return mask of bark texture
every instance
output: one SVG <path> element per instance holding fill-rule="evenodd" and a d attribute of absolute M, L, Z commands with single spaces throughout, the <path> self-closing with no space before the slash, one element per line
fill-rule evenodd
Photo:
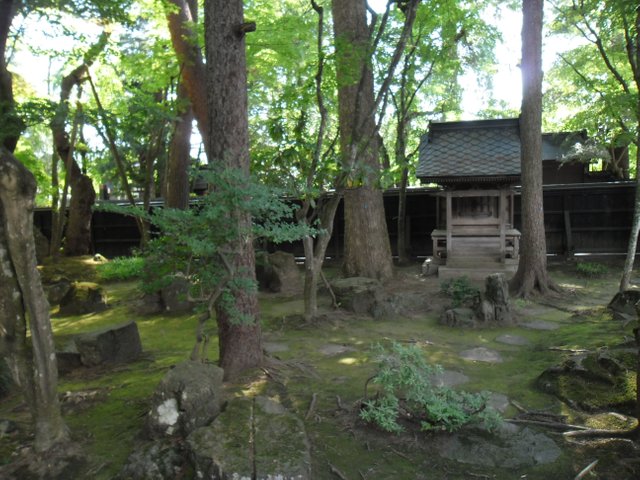
<path fill-rule="evenodd" d="M 370 38 L 365 0 L 332 0 L 337 67 L 340 135 L 340 143 L 343 168 L 350 174 L 349 186 L 344 195 L 345 223 L 345 252 L 344 271 L 347 276 L 364 276 L 384 281 L 390 279 L 393 273 L 391 252 L 381 191 L 377 188 L 380 171 L 379 152 L 379 138 L 376 134 L 373 76 L 369 63 L 370 59 Z"/>
<path fill-rule="evenodd" d="M 247 102 L 247 83 L 244 33 L 243 28 L 243 0 L 210 0 L 205 3 L 205 23 L 208 107 L 210 124 L 208 156 L 210 162 L 223 168 L 237 170 L 248 176 L 249 172 L 249 144 Z M 233 294 L 236 313 L 230 312 L 221 301 L 216 306 L 220 348 L 220 365 L 225 371 L 225 379 L 233 378 L 243 370 L 260 365 L 263 360 L 262 341 L 256 290 L 234 289 Z M 241 234 L 230 247 L 233 251 L 233 270 L 236 274 L 255 283 L 255 255 L 250 233 L 251 217 L 245 211 L 230 212 L 230 222 L 234 222 Z"/>
<path fill-rule="evenodd" d="M 541 61 L 542 39 L 543 0 L 523 0 L 522 59 L 522 71 L 523 95 L 520 122 L 522 185 L 522 236 L 518 269 L 511 282 L 511 288 L 517 296 L 526 297 L 537 293 L 546 294 L 552 285 L 547 272 L 546 247 L 543 207 L 542 172 L 542 141 L 541 132 L 542 110 L 542 65 Z"/>
<path fill-rule="evenodd" d="M 57 393 L 57 365 L 49 314 L 49 308 L 37 268 L 33 232 L 33 213 L 36 185 L 33 175 L 6 149 L 0 147 L 0 216 L 3 222 L 2 236 L 0 236 L 0 259 L 2 263 L 2 275 L 9 285 L 17 285 L 18 289 L 10 296 L 9 311 L 18 307 L 16 318 L 6 318 L 8 312 L 2 311 L 2 324 L 10 327 L 7 334 L 3 332 L 3 340 L 16 355 L 25 354 L 24 338 L 18 338 L 25 333 L 24 316 L 20 315 L 18 301 L 21 295 L 23 308 L 29 321 L 32 344 L 33 362 L 29 380 L 27 375 L 29 361 L 25 358 L 21 360 L 16 357 L 12 364 L 17 379 L 25 389 L 27 400 L 32 402 L 35 426 L 35 447 L 37 451 L 45 451 L 60 443 L 68 440 L 68 432 L 61 416 Z"/>
<path fill-rule="evenodd" d="M 165 206 L 172 208 L 187 209 L 190 191 L 188 174 L 190 161 L 192 123 L 194 118 L 193 112 L 184 83 L 181 81 L 178 87 L 177 96 L 177 102 L 181 108 L 174 124 L 174 129 L 169 150 L 169 154 L 166 171 L 165 188 Z"/>
<path fill-rule="evenodd" d="M 182 65 L 182 80 L 192 104 L 199 131 L 205 145 L 209 144 L 208 137 L 210 129 L 210 121 L 207 109 L 206 70 L 198 43 L 197 34 L 193 27 L 197 19 L 197 2 L 184 0 L 168 0 L 174 6 L 168 10 L 167 18 L 172 44 L 178 58 Z"/>
<path fill-rule="evenodd" d="M 6 46 L 12 20 L 15 15 L 18 2 L 13 0 L 0 0 L 0 125 L 2 125 L 0 132 L 0 145 L 4 145 L 9 151 L 13 151 L 16 147 L 22 126 L 18 120 L 14 112 L 14 99 L 12 89 L 12 78 L 7 69 L 5 57 Z"/>
<path fill-rule="evenodd" d="M 69 207 L 69 217 L 66 232 L 66 241 L 64 251 L 67 256 L 88 254 L 91 249 L 91 232 L 90 227 L 92 215 L 92 208 L 95 202 L 96 195 L 91 178 L 83 172 L 74 157 L 74 147 L 66 130 L 66 124 L 69 112 L 69 101 L 73 87 L 79 87 L 88 77 L 88 69 L 106 45 L 109 37 L 109 33 L 103 33 L 97 43 L 88 50 L 89 54 L 85 55 L 82 64 L 77 67 L 64 77 L 61 83 L 60 100 L 56 113 L 51 123 L 51 128 L 56 150 L 66 169 L 71 189 L 71 199 Z"/>

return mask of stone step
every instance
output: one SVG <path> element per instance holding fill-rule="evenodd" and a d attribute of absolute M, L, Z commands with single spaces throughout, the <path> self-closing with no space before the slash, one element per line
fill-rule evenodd
<path fill-rule="evenodd" d="M 473 280 L 482 281 L 489 275 L 493 273 L 503 273 L 507 279 L 511 278 L 517 269 L 517 265 L 510 265 L 497 264 L 493 268 L 489 267 L 488 268 L 480 267 L 474 268 L 460 267 L 440 266 L 438 272 L 438 277 L 443 280 L 456 278 L 466 276 Z"/>

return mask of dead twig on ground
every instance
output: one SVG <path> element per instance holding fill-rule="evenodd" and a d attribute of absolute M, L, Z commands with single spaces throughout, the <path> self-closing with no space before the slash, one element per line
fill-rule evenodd
<path fill-rule="evenodd" d="M 312 395 L 312 399 L 311 399 L 309 407 L 305 416 L 305 420 L 308 420 L 314 412 L 317 401 L 317 393 L 314 392 Z"/>
<path fill-rule="evenodd" d="M 598 461 L 597 459 L 591 463 L 581 471 L 576 476 L 573 480 L 580 480 L 586 476 L 598 463 L 599 459 Z"/>
<path fill-rule="evenodd" d="M 331 473 L 332 473 L 336 476 L 342 480 L 347 480 L 347 477 L 336 467 L 330 463 L 328 463 Z"/>

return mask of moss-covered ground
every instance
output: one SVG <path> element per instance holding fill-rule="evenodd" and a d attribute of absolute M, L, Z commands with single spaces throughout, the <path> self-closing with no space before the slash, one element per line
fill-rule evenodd
<path fill-rule="evenodd" d="M 599 428 L 615 426 L 621 419 L 616 415 L 587 416 L 535 387 L 536 378 L 547 368 L 561 362 L 571 350 L 609 347 L 630 339 L 633 326 L 614 320 L 605 307 L 616 291 L 620 266 L 615 262 L 596 278 L 582 276 L 571 263 L 550 263 L 551 276 L 562 289 L 561 295 L 525 301 L 517 300 L 512 303 L 520 324 L 540 320 L 559 324 L 557 330 L 536 330 L 517 325 L 513 327 L 471 330 L 453 329 L 438 324 L 438 316 L 450 300 L 441 292 L 437 278 L 420 278 L 418 265 L 399 269 L 392 285 L 393 290 L 419 292 L 428 299 L 429 308 L 405 315 L 376 320 L 331 310 L 328 296 L 320 296 L 324 316 L 312 325 L 301 322 L 302 297 L 260 293 L 260 301 L 264 339 L 272 357 L 264 368 L 247 373 L 241 380 L 227 386 L 229 395 L 254 395 L 260 392 L 279 397 L 287 407 L 304 418 L 312 450 L 314 479 L 339 479 L 338 470 L 346 479 L 531 479 L 572 478 L 596 457 L 602 461 L 587 478 L 634 478 L 632 468 L 620 463 L 629 456 L 629 443 L 568 443 L 559 436 L 553 436 L 565 453 L 553 464 L 514 469 L 498 469 L 458 463 L 438 457 L 432 446 L 446 433 L 388 435 L 362 423 L 356 416 L 366 381 L 376 369 L 369 346 L 392 340 L 420 345 L 429 361 L 470 377 L 462 388 L 471 391 L 489 391 L 503 394 L 527 408 L 567 415 L 570 423 L 585 423 Z M 63 350 L 74 335 L 130 320 L 137 321 L 145 355 L 133 364 L 76 370 L 59 379 L 65 417 L 74 437 L 89 456 L 77 478 L 110 479 L 118 472 L 139 438 L 150 394 L 170 366 L 187 358 L 193 345 L 197 314 L 174 316 L 167 315 L 137 316 L 133 305 L 140 292 L 136 281 L 103 283 L 110 307 L 104 312 L 64 318 L 52 310 L 52 322 L 58 347 Z M 0 463 L 9 463 L 15 451 L 29 439 L 29 418 L 19 395 L 15 392 L 0 402 L 0 417 L 17 421 L 19 432 L 0 438 Z M 96 281 L 95 265 L 86 258 L 44 265 L 43 277 L 64 273 L 76 280 Z M 500 352 L 504 362 L 497 364 L 467 361 L 459 357 L 460 351 L 481 346 Z M 519 335 L 530 342 L 525 346 L 506 345 L 495 340 L 502 334 Z M 217 344 L 212 340 L 208 357 L 214 362 L 217 356 Z M 510 417 L 517 411 L 511 406 L 504 415 Z M 308 410 L 315 393 L 316 400 L 312 411 Z M 215 325 L 210 324 L 210 333 L 215 336 Z"/>

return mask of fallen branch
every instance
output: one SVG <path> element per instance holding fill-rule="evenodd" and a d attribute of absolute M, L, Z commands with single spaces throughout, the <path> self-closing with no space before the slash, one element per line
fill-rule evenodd
<path fill-rule="evenodd" d="M 548 428 L 573 431 L 580 430 L 589 430 L 588 427 L 578 426 L 580 425 L 574 425 L 548 420 L 535 420 L 519 419 L 513 418 L 515 419 L 506 419 L 505 421 L 516 424 L 526 424 L 530 425 L 543 426 Z"/>
<path fill-rule="evenodd" d="M 575 476 L 574 480 L 579 480 L 583 478 L 597 465 L 599 460 L 596 459 L 596 460 L 591 463 Z"/>
<path fill-rule="evenodd" d="M 305 416 L 305 420 L 308 420 L 314 412 L 317 401 L 317 393 L 314 392 L 312 396 L 308 410 Z"/>
<path fill-rule="evenodd" d="M 330 463 L 328 463 L 331 473 L 332 473 L 342 480 L 347 480 L 347 478 L 340 470 Z"/>
<path fill-rule="evenodd" d="M 632 438 L 638 435 L 639 429 L 638 425 L 634 426 L 634 427 L 622 430 L 610 430 L 598 429 L 582 428 L 562 433 L 564 437 L 596 438 Z"/>

